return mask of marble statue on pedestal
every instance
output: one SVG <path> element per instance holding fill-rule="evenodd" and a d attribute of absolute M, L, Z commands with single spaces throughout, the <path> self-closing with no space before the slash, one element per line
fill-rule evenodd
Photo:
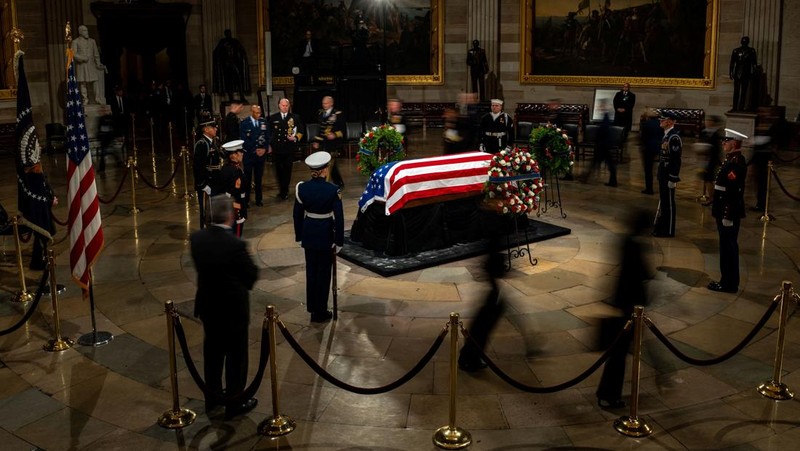
<path fill-rule="evenodd" d="M 89 37 L 88 29 L 85 25 L 81 25 L 78 29 L 79 35 L 72 43 L 72 48 L 74 55 L 76 77 L 80 88 L 82 99 L 84 105 L 93 104 L 105 104 L 105 84 L 104 75 L 107 71 L 106 67 L 100 62 L 100 55 L 95 40 Z"/>

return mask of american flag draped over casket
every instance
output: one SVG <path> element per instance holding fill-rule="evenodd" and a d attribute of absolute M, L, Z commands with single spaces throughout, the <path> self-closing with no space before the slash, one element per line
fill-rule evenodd
<path fill-rule="evenodd" d="M 364 192 L 359 201 L 359 208 L 363 213 L 374 201 L 385 202 L 385 215 L 391 215 L 411 201 L 457 194 L 479 194 L 488 178 L 488 167 L 493 155 L 481 152 L 469 152 L 445 156 L 390 162 L 377 169 L 371 176 Z"/>

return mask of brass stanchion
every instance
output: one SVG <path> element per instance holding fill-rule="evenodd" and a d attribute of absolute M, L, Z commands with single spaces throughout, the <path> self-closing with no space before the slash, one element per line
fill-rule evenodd
<path fill-rule="evenodd" d="M 170 378 L 173 405 L 171 409 L 164 412 L 159 418 L 157 422 L 159 426 L 170 429 L 179 429 L 190 425 L 195 421 L 196 413 L 190 410 L 181 408 L 179 402 L 178 386 L 175 344 L 174 320 L 177 316 L 172 300 L 165 301 L 165 308 L 167 325 Z"/>
<path fill-rule="evenodd" d="M 174 148 L 172 134 L 173 130 L 173 126 L 171 121 L 168 123 L 169 135 L 170 162 L 171 173 L 175 174 L 175 169 L 176 159 L 174 153 Z M 172 194 L 177 196 L 177 189 L 176 184 L 174 178 L 171 183 L 172 187 Z"/>
<path fill-rule="evenodd" d="M 19 236 L 18 217 L 15 216 L 11 218 L 13 229 L 15 242 L 16 256 L 18 271 L 20 290 L 14 294 L 13 299 L 14 302 L 19 302 L 24 303 L 32 300 L 33 296 L 27 289 L 22 258 L 21 241 Z"/>
<path fill-rule="evenodd" d="M 623 416 L 614 421 L 614 428 L 621 434 L 632 437 L 643 437 L 652 434 L 652 428 L 642 419 L 638 417 L 638 407 L 639 385 L 640 367 L 643 329 L 644 327 L 643 306 L 639 305 L 634 307 L 634 347 L 632 365 L 631 385 L 630 416 Z"/>
<path fill-rule="evenodd" d="M 58 309 L 58 298 L 56 278 L 56 268 L 54 254 L 52 249 L 48 251 L 48 266 L 50 277 L 51 297 L 52 301 L 54 330 L 55 338 L 43 345 L 43 349 L 48 352 L 59 352 L 71 348 L 74 343 L 71 339 L 61 336 L 60 321 Z"/>
<path fill-rule="evenodd" d="M 131 172 L 131 180 L 132 190 L 131 192 L 132 206 L 130 210 L 133 214 L 136 214 L 143 211 L 136 206 L 136 181 L 135 183 L 136 165 L 134 159 L 131 157 L 129 157 L 128 162 L 128 166 Z"/>
<path fill-rule="evenodd" d="M 275 332 L 278 316 L 273 305 L 268 305 L 266 310 L 265 321 L 268 321 L 270 346 L 270 355 L 269 360 L 270 366 L 271 390 L 273 411 L 273 415 L 259 424 L 257 430 L 260 435 L 269 436 L 273 437 L 286 435 L 292 432 L 296 426 L 294 420 L 287 416 L 279 413 L 278 391 L 277 386 L 276 343 L 276 339 Z"/>
<path fill-rule="evenodd" d="M 780 308 L 779 321 L 774 370 L 772 379 L 761 384 L 756 389 L 761 395 L 774 400 L 788 400 L 793 398 L 793 392 L 786 385 L 781 382 L 781 378 L 784 346 L 786 324 L 788 317 L 788 304 L 790 300 L 796 298 L 791 281 L 782 281 L 782 293 L 777 296 L 774 301 L 780 302 Z"/>
<path fill-rule="evenodd" d="M 469 446 L 472 442 L 470 432 L 456 426 L 456 406 L 457 374 L 458 370 L 457 361 L 458 347 L 459 317 L 459 313 L 451 313 L 449 325 L 451 334 L 450 365 L 450 394 L 449 417 L 449 424 L 436 430 L 433 436 L 433 443 L 438 447 L 444 449 L 461 449 Z"/>
<path fill-rule="evenodd" d="M 154 123 L 153 118 L 150 118 L 150 125 L 151 145 L 151 152 L 154 156 L 155 152 L 154 129 Z"/>
<path fill-rule="evenodd" d="M 183 178 L 184 190 L 183 199 L 189 199 L 193 197 L 194 193 L 189 192 L 188 187 L 187 169 L 188 161 L 188 150 L 186 146 L 182 146 L 181 149 L 180 155 L 182 159 L 183 173 Z"/>
<path fill-rule="evenodd" d="M 174 151 L 172 139 L 173 129 L 173 125 L 171 121 L 169 121 L 168 124 L 168 135 L 170 150 L 170 158 L 174 160 Z"/>
<path fill-rule="evenodd" d="M 766 196 L 764 208 L 764 213 L 760 219 L 763 222 L 769 222 L 774 219 L 769 214 L 769 202 L 771 185 L 771 181 L 773 170 L 773 161 L 768 161 L 767 185 Z"/>
<path fill-rule="evenodd" d="M 138 149 L 136 137 L 135 115 L 132 115 L 131 118 L 132 143 L 133 160 L 135 165 L 137 162 L 138 153 Z"/>

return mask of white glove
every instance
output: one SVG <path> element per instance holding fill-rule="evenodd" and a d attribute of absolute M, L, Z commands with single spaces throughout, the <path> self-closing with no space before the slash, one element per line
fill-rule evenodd
<path fill-rule="evenodd" d="M 210 196 L 211 194 L 211 190 L 210 186 L 206 185 L 202 190 L 203 191 L 208 195 Z"/>
<path fill-rule="evenodd" d="M 479 150 L 482 152 L 486 152 L 486 150 L 484 144 L 480 144 L 479 146 Z"/>
<path fill-rule="evenodd" d="M 243 224 L 246 220 L 246 218 L 238 218 L 237 220 L 236 218 L 236 223 L 239 224 Z"/>
<path fill-rule="evenodd" d="M 668 181 L 668 188 L 672 189 L 676 188 L 677 184 L 678 183 L 674 182 L 670 181 L 669 183 Z"/>
<path fill-rule="evenodd" d="M 728 219 L 722 219 L 722 225 L 725 227 L 732 227 L 733 225 L 733 221 Z"/>
<path fill-rule="evenodd" d="M 343 246 L 334 245 L 335 253 L 337 254 L 341 251 L 342 247 Z"/>

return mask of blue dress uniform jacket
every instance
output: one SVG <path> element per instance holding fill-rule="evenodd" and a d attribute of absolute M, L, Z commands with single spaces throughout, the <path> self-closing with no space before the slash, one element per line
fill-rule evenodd
<path fill-rule="evenodd" d="M 294 155 L 303 136 L 303 132 L 304 128 L 298 115 L 291 113 L 286 113 L 286 118 L 279 112 L 269 116 L 270 130 L 270 143 L 278 184 L 278 196 L 283 199 L 288 199 L 289 187 L 291 179 L 292 166 Z M 290 141 L 288 136 L 293 134 L 296 141 Z"/>
<path fill-rule="evenodd" d="M 240 165 L 232 162 L 228 161 L 222 169 L 221 174 L 221 192 L 223 192 L 233 199 L 235 223 L 233 226 L 236 236 L 242 237 L 243 227 L 244 223 L 247 217 L 248 204 L 247 193 L 248 181 Z"/>
<path fill-rule="evenodd" d="M 483 146 L 483 151 L 494 154 L 505 148 L 513 139 L 513 122 L 510 116 L 504 112 L 500 112 L 497 118 L 493 118 L 491 113 L 484 114 L 480 122 L 480 142 Z"/>
<path fill-rule="evenodd" d="M 205 199 L 206 193 L 202 190 L 209 185 L 212 196 L 220 193 L 220 173 L 222 165 L 222 156 L 212 141 L 203 134 L 194 146 L 194 150 L 193 173 L 198 200 L 200 220 L 199 223 L 201 228 L 205 227 L 206 219 L 205 207 L 206 203 Z"/>
<path fill-rule="evenodd" d="M 296 198 L 293 214 L 296 241 L 301 242 L 306 257 L 306 298 L 307 310 L 312 316 L 325 314 L 330 290 L 334 245 L 343 246 L 343 209 L 339 189 L 336 185 L 326 182 L 323 178 L 315 177 L 308 181 L 298 183 L 296 187 Z"/>
<path fill-rule="evenodd" d="M 266 153 L 259 157 L 255 150 L 259 148 L 267 149 L 269 144 L 269 130 L 263 117 L 256 120 L 251 116 L 240 122 L 240 138 L 244 141 L 243 146 L 244 152 L 243 165 L 244 173 L 248 180 L 252 182 L 255 192 L 255 200 L 257 205 L 262 204 L 262 183 Z M 247 193 L 247 198 L 250 199 L 250 192 L 248 188 Z"/>
<path fill-rule="evenodd" d="M 326 110 L 321 109 L 318 113 L 318 121 L 320 126 L 320 130 L 317 136 L 308 138 L 319 144 L 319 149 L 330 153 L 334 158 L 331 162 L 329 172 L 331 180 L 340 187 L 344 187 L 344 182 L 338 167 L 335 163 L 335 158 L 343 148 L 344 144 L 346 129 L 346 124 L 343 112 L 333 108 L 329 115 Z M 335 139 L 330 140 L 326 138 L 329 133 L 335 134 Z"/>
<path fill-rule="evenodd" d="M 681 180 L 679 176 L 681 167 L 682 141 L 677 131 L 674 127 L 666 132 L 662 140 L 659 156 L 659 162 L 657 176 L 659 188 L 659 211 L 657 215 L 653 235 L 667 237 L 674 237 L 676 224 L 675 195 L 675 189 L 668 186 L 669 182 L 676 183 Z"/>

